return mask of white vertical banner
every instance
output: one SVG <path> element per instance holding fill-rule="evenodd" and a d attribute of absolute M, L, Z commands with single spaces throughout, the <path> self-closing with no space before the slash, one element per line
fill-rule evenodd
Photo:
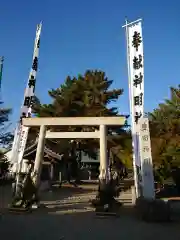
<path fill-rule="evenodd" d="M 21 112 L 20 121 L 17 126 L 17 128 L 15 132 L 14 140 L 12 150 L 11 162 L 14 162 L 12 163 L 18 167 L 16 168 L 17 167 L 12 168 L 16 171 L 20 172 L 22 164 L 23 156 L 26 145 L 29 129 L 28 127 L 22 126 L 21 121 L 22 118 L 27 117 L 31 117 L 32 109 L 31 110 L 32 107 L 34 96 L 36 82 L 36 78 L 38 67 L 39 48 L 40 46 L 40 37 L 42 25 L 42 23 L 41 23 L 37 25 L 35 42 L 34 45 L 33 59 L 31 68 L 24 96 L 23 103 L 21 107 Z"/>
<path fill-rule="evenodd" d="M 131 96 L 134 109 L 135 110 L 131 112 L 134 118 L 134 122 L 137 124 L 139 119 L 143 117 L 144 109 L 144 64 L 143 47 L 142 30 L 142 26 L 141 21 L 137 23 L 132 25 L 128 28 L 129 30 L 129 47 L 130 67 L 130 78 L 131 82 L 132 96 Z"/>
<path fill-rule="evenodd" d="M 155 196 L 154 182 L 153 169 L 152 157 L 151 148 L 150 136 L 149 125 L 149 121 L 147 117 L 145 117 L 140 119 L 140 143 L 140 153 L 141 161 L 142 181 L 142 191 L 143 197 L 153 199 Z"/>
<path fill-rule="evenodd" d="M 142 30 L 142 26 L 141 19 L 130 23 L 126 21 L 126 25 L 122 27 L 126 27 L 127 49 L 128 72 L 129 84 L 129 96 L 131 116 L 132 135 L 133 155 L 134 176 L 135 180 L 136 193 L 137 197 L 141 195 L 140 191 L 142 191 L 140 187 L 142 178 L 141 173 L 141 161 L 139 151 L 139 123 L 140 119 L 144 117 L 144 64 L 143 45 Z"/>
<path fill-rule="evenodd" d="M 144 115 L 144 64 L 143 47 L 142 30 L 142 26 L 141 21 L 140 21 L 128 26 L 128 30 L 129 50 L 129 60 L 130 74 L 129 78 L 130 82 L 130 92 L 131 110 L 132 132 L 134 140 L 134 148 L 136 154 L 137 154 L 136 160 L 136 164 L 139 168 L 141 166 L 140 159 L 138 152 L 139 146 L 138 138 L 139 128 L 139 121 Z"/>

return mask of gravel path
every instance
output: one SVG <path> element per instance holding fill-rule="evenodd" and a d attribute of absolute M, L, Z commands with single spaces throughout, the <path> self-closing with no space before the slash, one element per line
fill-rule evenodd
<path fill-rule="evenodd" d="M 90 189 L 76 190 L 78 189 L 60 189 L 56 191 L 42 194 L 42 201 L 47 207 L 27 215 L 14 215 L 4 212 L 0 220 L 0 238 L 4 240 L 11 240 L 14 238 L 21 240 L 34 240 L 38 239 L 49 240 L 58 240 L 62 239 L 73 240 L 90 240 L 94 239 L 103 240 L 110 239 L 117 240 L 121 239 L 126 240 L 154 240 L 161 239 L 165 240 L 170 238 L 174 240 L 180 240 L 180 228 L 179 224 L 148 224 L 140 221 L 133 217 L 130 209 L 124 210 L 119 218 L 106 218 L 102 219 L 95 217 L 93 210 L 89 207 L 88 200 L 93 197 L 95 193 Z M 6 189 L 2 198 L 2 190 L 0 191 L 1 195 L 1 208 L 7 204 L 8 194 L 8 190 Z M 2 199 L 5 202 L 2 204 Z"/>

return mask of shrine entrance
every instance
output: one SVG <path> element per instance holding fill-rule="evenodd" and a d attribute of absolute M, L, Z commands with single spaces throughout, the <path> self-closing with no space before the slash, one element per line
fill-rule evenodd
<path fill-rule="evenodd" d="M 99 139 L 100 147 L 100 173 L 99 177 L 103 179 L 107 179 L 109 174 L 109 167 L 107 155 L 107 126 L 121 126 L 125 125 L 126 117 L 122 116 L 115 117 L 79 117 L 71 118 L 73 117 L 53 118 L 23 118 L 22 121 L 23 126 L 28 127 L 40 127 L 40 130 L 38 142 L 36 154 L 34 166 L 34 172 L 36 173 L 34 181 L 37 188 L 39 184 L 41 171 L 43 160 L 45 141 L 45 139 L 55 139 L 59 138 L 64 139 L 86 139 L 90 138 Z M 92 132 L 52 132 L 47 130 L 47 126 L 99 126 L 99 130 Z"/>

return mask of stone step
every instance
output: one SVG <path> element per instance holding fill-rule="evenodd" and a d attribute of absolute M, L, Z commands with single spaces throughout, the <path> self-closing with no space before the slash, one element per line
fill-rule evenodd
<path fill-rule="evenodd" d="M 127 206 L 128 204 L 128 206 L 132 205 L 132 193 L 131 189 L 124 192 L 124 191 L 121 192 L 119 197 L 116 199 L 119 201 L 122 203 L 123 203 L 123 205 Z"/>

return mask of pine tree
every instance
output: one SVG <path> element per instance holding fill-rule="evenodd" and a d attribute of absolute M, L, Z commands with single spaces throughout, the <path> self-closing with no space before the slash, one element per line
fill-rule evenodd
<path fill-rule="evenodd" d="M 158 107 L 154 112 L 150 114 L 150 126 L 152 142 L 152 146 L 153 160 L 156 168 L 164 169 L 165 178 L 169 176 L 171 171 L 172 167 L 180 167 L 180 86 L 177 88 L 170 87 L 171 94 L 170 99 L 165 100 L 165 102 Z"/>
<path fill-rule="evenodd" d="M 52 99 L 52 104 L 41 104 L 37 103 L 34 107 L 34 112 L 35 110 L 37 116 L 42 117 L 87 117 L 110 116 L 118 116 L 118 111 L 116 107 L 109 107 L 109 104 L 115 102 L 123 93 L 123 89 L 112 89 L 110 88 L 113 82 L 113 81 L 108 79 L 104 72 L 100 71 L 93 71 L 87 70 L 84 75 L 78 75 L 78 77 L 72 77 L 68 76 L 63 84 L 59 88 L 50 90 L 49 94 Z M 80 146 L 82 150 L 92 158 L 97 158 L 97 151 L 99 147 L 99 142 L 96 140 L 83 140 L 77 139 L 75 141 L 78 148 Z M 64 127 L 52 127 L 53 132 L 59 130 L 64 131 L 93 131 L 98 127 L 80 127 L 82 126 L 74 127 Z M 119 132 L 127 138 L 127 132 L 121 127 L 116 128 L 110 126 L 108 130 L 110 133 L 115 132 Z M 67 144 L 67 140 L 57 140 L 56 142 L 62 147 Z M 111 141 L 108 145 L 112 147 L 113 146 L 117 145 L 115 141 Z M 69 141 L 69 147 L 71 150 L 71 144 Z"/>
<path fill-rule="evenodd" d="M 10 147 L 10 146 L 12 142 L 13 136 L 11 132 L 7 131 L 10 124 L 9 123 L 9 116 L 11 113 L 11 109 L 7 109 L 2 107 L 3 103 L 1 101 L 0 106 L 1 104 L 0 111 L 0 144 L 1 148 L 7 147 L 6 148 Z"/>
<path fill-rule="evenodd" d="M 2 107 L 0 107 L 0 149 L 5 148 L 9 149 L 11 146 L 11 145 L 13 138 L 13 134 L 12 136 L 11 132 L 7 131 L 9 126 L 8 121 L 9 123 L 9 114 L 11 113 L 11 109 L 7 109 Z M 1 176 L 5 175 L 8 170 L 8 167 L 9 165 L 5 156 L 4 151 L 0 150 L 0 174 Z M 3 104 L 1 101 L 0 105 L 2 106 Z"/>

